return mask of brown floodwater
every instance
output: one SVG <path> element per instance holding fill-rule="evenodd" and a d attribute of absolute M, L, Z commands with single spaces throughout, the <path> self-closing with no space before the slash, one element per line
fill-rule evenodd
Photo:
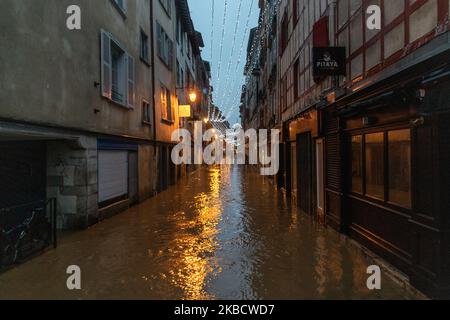
<path fill-rule="evenodd" d="M 368 262 L 360 251 L 345 244 L 336 232 L 319 225 L 291 205 L 280 192 L 276 191 L 270 181 L 249 168 L 224 166 L 200 170 L 167 191 L 121 214 L 83 231 L 64 236 L 57 250 L 51 250 L 28 262 L 0 275 L 0 299 L 262 299 L 410 299 L 415 297 L 385 275 L 382 279 L 382 291 L 369 291 L 366 286 Z M 68 265 L 78 265 L 81 269 L 81 291 L 69 291 L 66 286 Z"/>

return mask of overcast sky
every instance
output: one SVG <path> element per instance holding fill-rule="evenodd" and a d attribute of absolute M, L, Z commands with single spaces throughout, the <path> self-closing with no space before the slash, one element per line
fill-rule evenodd
<path fill-rule="evenodd" d="M 259 10 L 258 7 L 258 0 L 188 0 L 193 21 L 196 30 L 201 32 L 205 43 L 205 47 L 202 52 L 203 59 L 211 62 L 212 70 L 212 84 L 214 87 L 214 103 L 220 107 L 225 115 L 230 114 L 230 124 L 232 125 L 239 122 L 239 101 L 241 89 L 244 79 L 243 72 L 245 64 L 247 46 L 249 33 L 250 29 L 257 26 Z M 212 19 L 213 13 L 213 2 L 214 4 L 214 19 Z M 210 36 L 213 29 L 213 37 Z M 225 24 L 223 23 L 225 15 Z M 222 36 L 224 30 L 224 38 Z"/>

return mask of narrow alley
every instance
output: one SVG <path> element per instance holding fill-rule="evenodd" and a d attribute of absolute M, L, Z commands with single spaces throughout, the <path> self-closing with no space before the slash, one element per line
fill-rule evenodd
<path fill-rule="evenodd" d="M 275 190 L 272 182 L 251 168 L 222 166 L 206 168 L 199 170 L 167 191 L 123 213 L 83 231 L 63 236 L 58 250 L 50 250 L 34 259 L 0 275 L 0 299 L 408 299 L 417 298 L 384 275 L 381 290 L 369 291 L 366 286 L 368 262 L 360 251 L 344 244 L 337 232 L 319 225 L 284 199 L 283 195 Z M 81 291 L 68 291 L 66 285 L 66 268 L 74 264 L 82 268 Z"/>

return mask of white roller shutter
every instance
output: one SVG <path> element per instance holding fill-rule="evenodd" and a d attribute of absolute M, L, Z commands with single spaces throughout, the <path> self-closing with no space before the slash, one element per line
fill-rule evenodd
<path fill-rule="evenodd" d="M 128 151 L 99 151 L 98 167 L 99 177 L 99 203 L 114 199 L 128 194 Z"/>

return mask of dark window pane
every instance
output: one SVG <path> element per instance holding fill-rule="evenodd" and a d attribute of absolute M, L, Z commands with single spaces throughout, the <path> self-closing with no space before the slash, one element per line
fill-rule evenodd
<path fill-rule="evenodd" d="M 372 197 L 382 200 L 384 200 L 384 133 L 366 134 L 366 145 L 365 149 L 366 161 L 366 195 Z"/>
<path fill-rule="evenodd" d="M 363 193 L 362 182 L 363 184 L 362 175 L 362 136 L 353 136 L 352 139 L 352 144 L 351 148 L 352 154 L 352 191 L 356 193 Z"/>
<path fill-rule="evenodd" d="M 389 201 L 407 208 L 411 208 L 411 137 L 410 130 L 403 130 L 393 131 L 388 133 L 389 153 Z"/>

